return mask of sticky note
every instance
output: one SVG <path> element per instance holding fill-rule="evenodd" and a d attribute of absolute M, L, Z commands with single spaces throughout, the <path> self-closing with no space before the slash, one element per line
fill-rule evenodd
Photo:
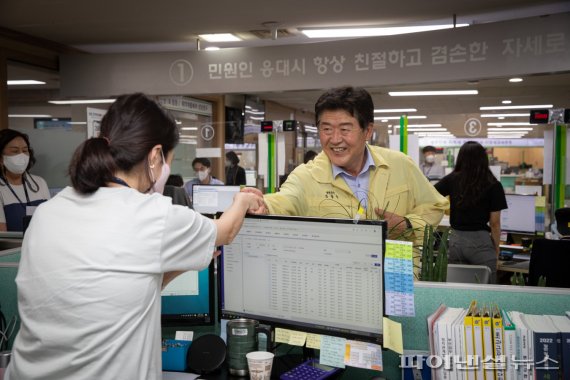
<path fill-rule="evenodd" d="M 346 342 L 345 356 L 344 363 L 347 365 L 354 367 L 382 371 L 383 367 L 382 354 L 382 346 L 371 343 L 350 340 Z"/>
<path fill-rule="evenodd" d="M 307 333 L 296 331 L 290 331 L 290 334 L 288 343 L 289 345 L 298 346 L 304 346 L 307 337 Z"/>
<path fill-rule="evenodd" d="M 346 338 L 334 337 L 323 335 L 321 339 L 321 343 L 320 354 L 319 362 L 322 364 L 340 368 L 345 368 L 344 359 L 345 354 Z"/>
<path fill-rule="evenodd" d="M 317 334 L 308 333 L 306 339 L 306 346 L 307 348 L 320 349 L 321 345 L 321 335 Z"/>
<path fill-rule="evenodd" d="M 192 331 L 176 331 L 175 336 L 175 340 L 192 341 L 194 332 Z"/>
<path fill-rule="evenodd" d="M 291 330 L 288 330 L 280 328 L 276 328 L 275 331 L 275 342 L 278 343 L 282 343 L 289 344 Z"/>
<path fill-rule="evenodd" d="M 383 320 L 383 335 L 384 347 L 393 351 L 400 354 L 403 354 L 403 349 L 402 328 L 400 323 L 396 322 L 384 317 Z"/>

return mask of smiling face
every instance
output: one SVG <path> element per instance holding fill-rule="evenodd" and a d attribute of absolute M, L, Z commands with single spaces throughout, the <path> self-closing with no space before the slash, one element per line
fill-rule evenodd
<path fill-rule="evenodd" d="M 319 132 L 321 145 L 325 153 L 333 164 L 341 168 L 350 174 L 354 176 L 359 174 L 365 162 L 365 150 L 366 142 L 370 139 L 372 132 L 372 124 L 368 125 L 366 129 L 362 129 L 359 124 L 357 119 L 350 115 L 347 111 L 341 110 L 326 110 L 321 113 L 319 123 Z"/>

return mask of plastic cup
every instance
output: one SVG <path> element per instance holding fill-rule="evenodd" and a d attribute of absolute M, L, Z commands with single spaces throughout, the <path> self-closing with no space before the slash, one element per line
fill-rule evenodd
<path fill-rule="evenodd" d="M 255 351 L 247 354 L 246 357 L 247 359 L 250 377 L 251 380 L 270 380 L 271 376 L 271 372 L 274 355 L 273 353 L 262 351 Z"/>

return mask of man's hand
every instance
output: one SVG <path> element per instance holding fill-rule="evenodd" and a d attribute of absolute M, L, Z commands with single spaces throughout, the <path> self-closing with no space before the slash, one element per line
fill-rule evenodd
<path fill-rule="evenodd" d="M 263 194 L 259 189 L 252 187 L 245 187 L 241 189 L 241 192 L 252 194 L 256 196 L 259 203 L 259 207 L 257 209 L 253 210 L 248 210 L 249 213 L 257 215 L 265 215 L 269 214 L 269 210 L 263 198 Z"/>
<path fill-rule="evenodd" d="M 378 217 L 387 221 L 388 227 L 388 232 L 390 236 L 398 236 L 404 233 L 407 227 L 406 219 L 403 217 L 380 208 L 375 208 L 375 212 Z"/>

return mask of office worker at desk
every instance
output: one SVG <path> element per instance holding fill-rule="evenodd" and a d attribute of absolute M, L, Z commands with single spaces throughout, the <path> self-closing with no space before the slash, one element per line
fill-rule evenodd
<path fill-rule="evenodd" d="M 161 287 L 182 271 L 203 269 L 210 264 L 216 246 L 230 243 L 240 229 L 247 209 L 254 210 L 260 205 L 257 197 L 244 193 L 236 195 L 233 205 L 216 221 L 203 217 L 187 207 L 172 205 L 171 200 L 161 194 L 168 176 L 174 148 L 179 139 L 175 121 L 158 103 L 142 94 L 120 96 L 111 106 L 102 120 L 100 137 L 86 140 L 75 152 L 69 170 L 72 185 L 37 209 L 24 239 L 19 270 L 16 278 L 21 326 L 12 349 L 12 359 L 7 370 L 7 380 L 26 379 L 160 379 L 162 371 L 161 358 L 160 297 Z"/>
<path fill-rule="evenodd" d="M 23 231 L 23 220 L 26 215 L 30 215 L 34 207 L 51 198 L 48 187 L 43 178 L 29 173 L 36 161 L 27 135 L 15 130 L 5 129 L 0 132 L 0 151 L 2 152 L 0 178 L 0 231 Z"/>
<path fill-rule="evenodd" d="M 278 193 L 264 195 L 265 206 L 264 212 L 272 214 L 345 218 L 387 219 L 390 237 L 398 236 L 409 226 L 412 240 L 423 234 L 424 224 L 437 225 L 443 216 L 443 212 L 448 206 L 448 201 L 437 192 L 410 157 L 396 151 L 366 144 L 373 132 L 374 116 L 374 105 L 370 94 L 362 88 L 343 87 L 328 90 L 316 101 L 315 112 L 322 150 L 313 160 L 294 169 Z M 258 189 L 248 189 L 243 190 L 261 194 Z"/>
<path fill-rule="evenodd" d="M 491 283 L 495 283 L 500 240 L 500 215 L 502 210 L 508 208 L 502 184 L 494 177 L 489 168 L 488 158 L 484 147 L 473 141 L 468 141 L 460 149 L 454 171 L 438 182 L 435 187 L 443 196 L 449 196 L 451 201 L 450 216 L 450 225 L 453 230 L 450 235 L 449 248 L 449 263 L 485 265 L 491 269 Z"/>
<path fill-rule="evenodd" d="M 192 199 L 192 190 L 194 184 L 211 185 L 225 185 L 221 180 L 214 178 L 211 174 L 211 162 L 208 158 L 202 157 L 196 157 L 192 162 L 192 166 L 197 177 L 187 182 L 184 187 L 191 201 Z"/>

